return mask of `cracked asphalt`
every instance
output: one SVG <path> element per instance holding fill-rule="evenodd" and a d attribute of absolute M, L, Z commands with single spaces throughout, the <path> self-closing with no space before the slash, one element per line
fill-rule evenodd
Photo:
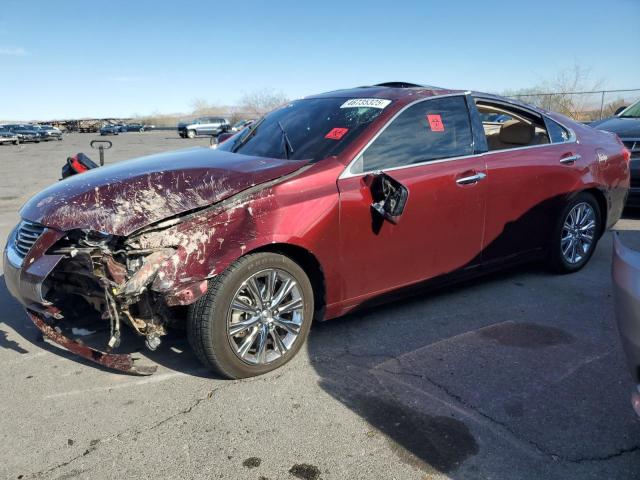
<path fill-rule="evenodd" d="M 262 377 L 239 381 L 219 380 L 208 373 L 191 354 L 183 332 L 173 332 L 156 352 L 145 352 L 141 341 L 131 336 L 124 342 L 146 362 L 158 364 L 158 372 L 150 377 L 126 376 L 95 367 L 47 342 L 39 341 L 35 331 L 0 279 L 0 410 L 0 477 L 9 479 L 182 478 L 209 479 L 532 479 L 640 479 L 640 422 L 630 408 L 631 378 L 625 365 L 614 322 L 610 278 L 611 236 L 609 232 L 601 241 L 590 264 L 578 274 L 556 277 L 534 264 L 313 326 L 307 345 L 289 365 Z M 72 133 L 62 142 L 21 146 L 0 146 L 0 234 L 4 240 L 18 219 L 17 210 L 31 195 L 59 178 L 60 168 L 68 154 L 82 151 L 98 158 L 87 146 L 93 135 Z M 173 131 L 113 136 L 114 148 L 106 153 L 107 163 L 145 154 L 209 143 L 207 139 L 181 140 Z M 640 214 L 632 213 L 616 225 L 629 245 L 640 248 Z"/>

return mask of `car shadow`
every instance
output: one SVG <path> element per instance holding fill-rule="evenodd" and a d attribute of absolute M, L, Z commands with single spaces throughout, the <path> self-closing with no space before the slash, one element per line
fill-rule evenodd
<path fill-rule="evenodd" d="M 564 478 L 583 458 L 605 458 L 621 450 L 637 448 L 638 423 L 628 404 L 630 385 L 615 330 L 602 321 L 602 311 L 590 305 L 579 311 L 584 328 L 602 328 L 594 333 L 576 334 L 563 320 L 573 309 L 561 306 L 570 290 L 557 293 L 562 298 L 533 301 L 542 284 L 561 284 L 560 278 L 535 265 L 525 265 L 438 290 L 315 325 L 308 340 L 309 359 L 319 378 L 320 387 L 370 424 L 371 430 L 363 432 L 362 443 L 380 435 L 401 461 L 428 474 L 440 472 L 451 478 Z M 574 412 L 566 408 L 577 401 Z"/>

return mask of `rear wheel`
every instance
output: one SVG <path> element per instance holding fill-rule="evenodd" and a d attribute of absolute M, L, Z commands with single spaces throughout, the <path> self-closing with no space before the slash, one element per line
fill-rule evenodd
<path fill-rule="evenodd" d="M 191 139 L 195 138 L 196 136 L 196 131 L 194 130 L 188 130 L 187 133 L 187 137 Z"/>
<path fill-rule="evenodd" d="M 602 227 L 600 207 L 594 196 L 589 193 L 583 192 L 574 197 L 565 207 L 559 217 L 554 233 L 554 238 L 550 253 L 550 266 L 559 273 L 571 273 L 579 270 L 584 267 L 591 257 L 597 244 Z"/>
<path fill-rule="evenodd" d="M 314 311 L 314 300 L 312 286 L 304 270 L 288 257 L 273 253 L 264 252 L 246 255 L 235 262 L 223 273 L 211 281 L 207 293 L 190 307 L 187 328 L 189 341 L 199 359 L 207 366 L 226 378 L 243 378 L 264 374 L 285 364 L 299 351 L 308 335 Z"/>

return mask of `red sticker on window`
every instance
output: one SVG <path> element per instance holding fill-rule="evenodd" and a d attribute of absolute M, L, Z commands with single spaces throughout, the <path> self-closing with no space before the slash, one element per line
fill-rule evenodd
<path fill-rule="evenodd" d="M 429 123 L 430 129 L 435 132 L 442 132 L 446 129 L 444 129 L 444 125 L 442 122 L 441 116 L 438 114 L 428 114 L 427 119 Z"/>
<path fill-rule="evenodd" d="M 341 128 L 337 127 L 335 128 L 334 128 L 325 135 L 325 139 L 339 140 L 347 133 L 349 129 L 347 128 Z"/>

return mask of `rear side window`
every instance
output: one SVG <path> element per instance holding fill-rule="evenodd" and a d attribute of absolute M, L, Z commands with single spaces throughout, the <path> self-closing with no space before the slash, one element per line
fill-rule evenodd
<path fill-rule="evenodd" d="M 454 96 L 429 100 L 418 103 L 410 107 L 398 116 L 375 140 L 364 152 L 362 156 L 355 165 L 357 170 L 366 171 L 385 169 L 453 157 L 469 155 L 473 154 L 473 142 L 467 106 L 463 96 Z"/>
<path fill-rule="evenodd" d="M 565 142 L 569 140 L 569 133 L 566 129 L 556 122 L 545 116 L 545 121 L 547 129 L 551 142 L 552 143 L 560 143 Z"/>

